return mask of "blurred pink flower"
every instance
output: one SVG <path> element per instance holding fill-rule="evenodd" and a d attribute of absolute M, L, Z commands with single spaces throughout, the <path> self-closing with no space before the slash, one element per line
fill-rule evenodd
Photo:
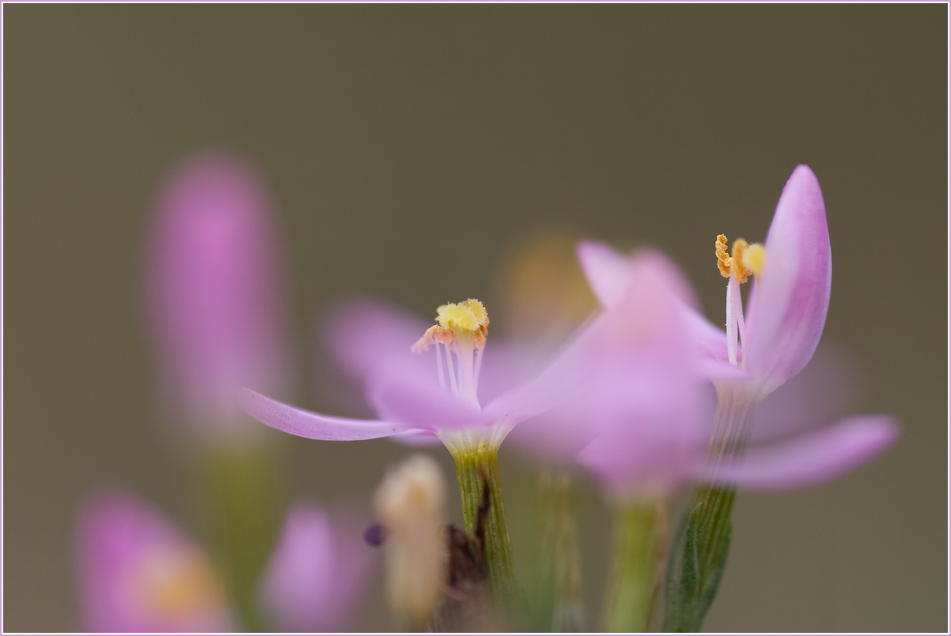
<path fill-rule="evenodd" d="M 519 423 L 549 409 L 564 398 L 577 383 L 579 370 L 573 361 L 578 355 L 578 347 L 567 347 L 528 382 L 518 382 L 528 374 L 520 350 L 491 343 L 468 353 L 463 346 L 438 344 L 419 354 L 411 350 L 431 323 L 376 301 L 358 300 L 342 304 L 327 322 L 327 340 L 334 355 L 347 372 L 363 384 L 365 399 L 380 419 L 366 420 L 327 416 L 298 409 L 243 388 L 238 401 L 245 411 L 267 425 L 292 434 L 313 439 L 346 441 L 391 437 L 406 443 L 428 443 L 437 438 L 452 450 L 480 445 L 496 449 L 511 429 Z"/>
<path fill-rule="evenodd" d="M 85 503 L 79 517 L 76 548 L 77 579 L 83 627 L 92 632 L 228 632 L 237 628 L 221 583 L 208 558 L 176 527 L 161 514 L 137 498 L 121 492 L 100 493 Z"/>
<path fill-rule="evenodd" d="M 270 202 L 258 175 L 242 162 L 226 155 L 202 154 L 187 160 L 173 173 L 160 190 L 150 240 L 148 271 L 148 300 L 154 342 L 165 400 L 174 413 L 206 433 L 217 430 L 233 436 L 238 426 L 233 396 L 234 387 L 249 383 L 271 392 L 280 391 L 285 381 L 285 349 L 282 308 L 282 292 Z"/>
<path fill-rule="evenodd" d="M 280 631 L 331 632 L 345 628 L 365 588 L 376 560 L 376 551 L 363 541 L 363 531 L 367 524 L 361 525 L 355 515 L 344 513 L 331 516 L 315 503 L 299 502 L 288 513 L 277 545 L 266 567 L 261 586 L 262 602 L 273 626 Z"/>
<path fill-rule="evenodd" d="M 690 289 L 675 266 L 657 251 L 639 251 L 627 263 L 627 277 L 613 307 L 602 315 L 592 327 L 589 345 L 589 381 L 583 394 L 569 405 L 562 417 L 588 429 L 592 439 L 577 456 L 577 461 L 597 475 L 608 490 L 619 497 L 666 494 L 694 476 L 706 460 L 705 445 L 709 430 L 705 384 L 696 367 L 694 351 L 689 340 L 684 304 L 693 302 Z"/>
<path fill-rule="evenodd" d="M 727 454 L 725 460 L 701 469 L 697 477 L 734 482 L 750 488 L 789 488 L 809 485 L 840 476 L 880 454 L 898 438 L 898 422 L 886 415 L 873 415 L 847 418 L 829 426 L 799 432 L 799 436 L 767 447 L 752 447 L 742 461 L 736 460 L 749 443 L 758 403 L 809 363 L 820 338 L 828 307 L 831 282 L 831 253 L 822 194 L 815 176 L 807 166 L 799 166 L 790 178 L 780 200 L 766 242 L 751 270 L 757 276 L 751 295 L 749 317 L 744 325 L 736 268 L 730 270 L 727 298 L 727 334 L 713 327 L 684 301 L 675 312 L 686 328 L 685 338 L 705 362 L 697 367 L 713 379 L 719 396 L 712 437 L 715 455 Z M 632 317 L 642 308 L 623 308 L 623 298 L 638 266 L 601 243 L 581 243 L 578 254 L 595 293 L 607 308 Z M 814 423 L 803 421 L 803 428 Z"/>

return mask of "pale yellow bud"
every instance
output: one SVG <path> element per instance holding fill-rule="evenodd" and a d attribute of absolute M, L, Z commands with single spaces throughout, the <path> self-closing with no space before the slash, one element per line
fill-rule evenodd
<path fill-rule="evenodd" d="M 410 457 L 386 475 L 374 494 L 374 506 L 377 516 L 386 530 L 385 551 L 385 593 L 388 606 L 393 614 L 410 626 L 425 625 L 441 597 L 447 578 L 447 553 L 444 522 L 445 516 L 446 488 L 438 462 L 427 455 L 417 454 Z"/>

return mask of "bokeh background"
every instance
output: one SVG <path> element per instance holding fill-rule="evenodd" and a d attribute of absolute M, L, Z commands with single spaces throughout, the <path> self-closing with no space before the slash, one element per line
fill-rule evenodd
<path fill-rule="evenodd" d="M 315 349 L 317 315 L 348 293 L 376 294 L 427 316 L 439 303 L 475 296 L 492 308 L 499 297 L 498 271 L 536 233 L 552 228 L 629 245 L 649 243 L 669 251 L 694 281 L 710 319 L 722 322 L 723 285 L 713 261 L 714 235 L 763 239 L 784 181 L 798 162 L 811 164 L 824 188 L 836 272 L 825 338 L 850 350 L 865 379 L 863 411 L 895 412 L 905 424 L 901 442 L 883 458 L 838 482 L 803 492 L 739 497 L 730 562 L 706 629 L 737 631 L 943 631 L 947 629 L 947 158 L 947 6 L 941 4 L 914 5 L 272 6 L 3 5 L 3 267 L 4 273 L 3 530 L 3 629 L 50 631 L 78 629 L 71 566 L 71 533 L 79 500 L 98 484 L 126 484 L 192 528 L 195 517 L 178 442 L 160 422 L 143 303 L 144 245 L 157 186 L 184 157 L 207 148 L 234 151 L 254 163 L 266 178 L 279 212 L 299 377 L 296 403 L 324 408 Z M 287 438 L 289 490 L 326 501 L 369 493 L 389 463 L 407 452 L 391 442 L 325 443 Z M 533 473 L 502 447 L 509 510 L 530 510 Z M 605 543 L 608 518 L 592 487 L 584 486 L 582 531 L 588 544 Z M 593 597 L 600 587 L 603 555 L 595 547 L 583 566 Z M 359 623 L 366 630 L 389 626 L 376 596 Z M 533 537 L 515 527 L 515 551 L 531 549 Z M 432 450 L 452 475 L 448 452 Z"/>

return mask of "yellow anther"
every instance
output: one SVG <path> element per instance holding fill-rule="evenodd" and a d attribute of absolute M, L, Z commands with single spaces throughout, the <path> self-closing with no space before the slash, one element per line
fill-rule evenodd
<path fill-rule="evenodd" d="M 742 264 L 754 274 L 758 276 L 761 274 L 766 255 L 764 245 L 757 243 L 748 246 L 742 255 Z"/>
<path fill-rule="evenodd" d="M 468 299 L 459 305 L 469 309 L 478 322 L 480 327 L 487 327 L 489 323 L 488 315 L 483 303 L 475 299 Z"/>
<path fill-rule="evenodd" d="M 730 270 L 731 260 L 726 250 L 727 242 L 727 237 L 721 234 L 716 237 L 716 254 L 718 261 L 718 267 L 723 277 L 728 278 L 730 277 Z"/>
<path fill-rule="evenodd" d="M 733 244 L 731 258 L 731 269 L 738 283 L 743 284 L 752 272 L 744 266 L 743 256 L 749 244 L 741 238 L 735 240 Z"/>
<path fill-rule="evenodd" d="M 474 349 L 479 349 L 484 346 L 489 322 L 487 312 L 483 304 L 475 299 L 469 299 L 458 304 L 450 303 L 438 307 L 436 320 L 438 324 L 428 329 L 422 338 L 413 345 L 412 351 L 417 353 L 426 350 L 433 344 L 437 343 L 451 345 L 460 337 L 466 340 L 472 339 Z"/>
<path fill-rule="evenodd" d="M 448 329 L 456 333 L 461 332 L 473 332 L 477 330 L 481 322 L 480 318 L 472 308 L 468 305 L 465 303 L 456 304 L 452 303 L 440 306 L 437 310 L 437 321 L 441 327 Z"/>
<path fill-rule="evenodd" d="M 735 240 L 732 247 L 732 255 L 726 255 L 727 236 L 721 234 L 716 237 L 716 254 L 718 261 L 718 267 L 723 277 L 729 278 L 731 274 L 735 277 L 738 283 L 745 283 L 751 274 L 760 274 L 765 257 L 765 248 L 760 244 L 754 244 L 750 245 L 742 238 Z"/>

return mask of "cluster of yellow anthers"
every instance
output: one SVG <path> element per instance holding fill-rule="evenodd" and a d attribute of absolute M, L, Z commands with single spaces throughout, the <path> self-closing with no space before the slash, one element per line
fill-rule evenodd
<path fill-rule="evenodd" d="M 412 352 L 417 353 L 427 350 L 433 344 L 439 343 L 450 346 L 459 340 L 471 341 L 474 349 L 481 349 L 485 344 L 489 319 L 484 305 L 476 299 L 469 299 L 457 304 L 451 303 L 437 307 L 437 324 L 429 328 L 420 340 L 413 345 Z"/>
<path fill-rule="evenodd" d="M 727 237 L 721 234 L 716 237 L 716 254 L 718 261 L 718 267 L 723 277 L 729 278 L 732 272 L 739 284 L 745 283 L 750 274 L 760 275 L 765 258 L 765 250 L 762 244 L 756 243 L 751 245 L 741 238 L 734 241 L 732 248 L 732 255 L 728 255 L 726 249 Z"/>

